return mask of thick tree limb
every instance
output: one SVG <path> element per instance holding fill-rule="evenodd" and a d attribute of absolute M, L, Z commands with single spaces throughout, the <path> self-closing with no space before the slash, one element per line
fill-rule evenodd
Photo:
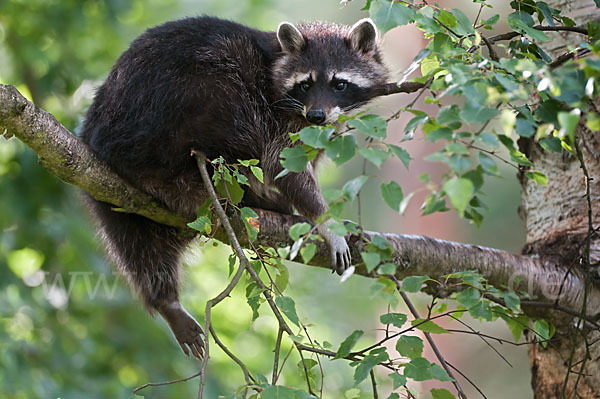
<path fill-rule="evenodd" d="M 188 230 L 185 219 L 179 215 L 174 214 L 145 194 L 122 180 L 96 157 L 90 150 L 50 115 L 25 99 L 14 87 L 0 85 L 0 134 L 16 136 L 36 152 L 43 166 L 58 177 L 85 190 L 96 199 L 114 204 L 122 211 L 138 213 L 158 222 L 179 228 L 183 232 Z M 349 241 L 353 259 L 361 259 L 360 253 L 364 248 L 364 240 L 369 240 L 376 234 L 388 239 L 394 250 L 394 262 L 399 265 L 396 278 L 401 279 L 409 275 L 428 275 L 433 278 L 461 270 L 478 270 L 495 286 L 527 291 L 532 298 L 543 303 L 554 303 L 563 278 L 567 274 L 568 266 L 560 264 L 553 258 L 530 257 L 511 254 L 503 251 L 472 245 L 457 243 L 421 236 L 364 232 L 363 237 L 351 236 Z M 257 209 L 260 227 L 257 243 L 272 246 L 290 245 L 289 228 L 296 223 L 304 220 L 300 217 L 285 215 Z M 566 279 L 557 304 L 570 309 L 580 309 L 583 301 L 583 277 L 572 269 Z M 588 314 L 598 313 L 600 307 L 600 291 L 595 288 L 588 292 Z M 321 242 L 317 254 L 310 262 L 313 266 L 328 267 L 328 252 Z M 227 242 L 225 233 L 222 228 L 217 231 L 216 238 Z M 357 275 L 373 276 L 362 267 L 357 267 Z"/>
<path fill-rule="evenodd" d="M 124 212 L 137 213 L 163 224 L 179 227 L 186 227 L 185 220 L 164 208 L 149 195 L 138 190 L 123 180 L 96 157 L 94 153 L 74 135 L 61 125 L 52 115 L 37 107 L 21 95 L 15 87 L 0 85 L 0 133 L 8 137 L 15 136 L 25 143 L 38 155 L 39 161 L 48 171 L 66 182 L 78 186 L 98 200 L 114 204 Z"/>

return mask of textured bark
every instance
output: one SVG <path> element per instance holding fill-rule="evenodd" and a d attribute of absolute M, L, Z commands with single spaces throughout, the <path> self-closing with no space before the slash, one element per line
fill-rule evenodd
<path fill-rule="evenodd" d="M 95 198 L 113 204 L 124 212 L 137 213 L 161 223 L 185 228 L 185 219 L 168 211 L 147 194 L 140 191 L 124 181 L 97 158 L 93 152 L 74 135 L 61 125 L 52 115 L 37 107 L 22 96 L 15 87 L 0 85 L 0 134 L 7 137 L 16 136 L 33 150 L 38 156 L 39 162 L 50 172 L 66 182 L 82 188 Z"/>
<path fill-rule="evenodd" d="M 589 229 L 585 178 L 579 160 L 566 152 L 562 154 L 546 153 L 538 146 L 529 144 L 527 151 L 536 168 L 548 176 L 548 188 L 523 179 L 522 208 L 527 230 L 527 245 L 523 252 L 543 256 L 556 256 L 566 264 L 571 264 L 573 271 L 583 273 L 582 268 L 586 237 Z M 529 350 L 532 375 L 532 382 L 535 398 L 600 398 L 600 355 L 599 332 L 586 329 L 576 329 L 572 320 L 557 325 L 556 340 L 545 349 L 540 346 L 532 345 Z M 600 136 L 589 131 L 581 124 L 576 133 L 586 167 L 592 180 L 590 185 L 593 225 L 595 229 L 600 225 Z M 578 26 L 584 26 L 587 21 L 600 19 L 600 13 L 593 0 L 561 1 L 554 0 L 547 3 L 576 21 Z M 541 45 L 553 59 L 568 51 L 568 46 L 576 46 L 582 39 L 580 35 L 564 32 L 546 32 L 553 39 Z M 600 262 L 600 240 L 597 235 L 590 241 L 590 264 Z M 588 302 L 585 309 L 587 314 L 598 312 L 597 305 Z M 589 352 L 586 356 L 586 345 L 583 336 L 587 338 Z M 586 357 L 585 368 L 581 370 L 582 362 Z M 570 375 L 568 368 L 569 364 L 573 365 Z M 583 296 L 583 289 L 578 295 Z M 578 380 L 578 373 L 582 373 Z"/>

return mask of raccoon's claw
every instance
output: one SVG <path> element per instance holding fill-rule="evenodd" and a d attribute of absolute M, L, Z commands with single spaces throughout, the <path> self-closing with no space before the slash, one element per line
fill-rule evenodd
<path fill-rule="evenodd" d="M 351 259 L 350 250 L 344 238 L 337 236 L 343 243 L 339 241 L 332 245 L 330 251 L 330 268 L 332 269 L 332 273 L 335 272 L 339 275 L 342 275 L 345 270 L 351 266 Z"/>
<path fill-rule="evenodd" d="M 318 224 L 317 229 L 319 233 L 326 241 L 330 250 L 330 267 L 333 272 L 337 272 L 337 274 L 342 275 L 344 271 L 351 266 L 351 259 L 350 250 L 344 237 L 339 236 L 329 231 L 328 226 L 332 221 L 331 219 L 319 225 Z"/>
<path fill-rule="evenodd" d="M 183 352 L 188 356 L 192 353 L 193 356 L 201 360 L 204 354 L 204 343 L 202 337 L 204 333 L 201 327 L 196 321 L 182 306 L 177 300 L 158 308 L 158 310 L 168 324 Z"/>
<path fill-rule="evenodd" d="M 188 356 L 191 350 L 193 356 L 200 360 L 202 360 L 204 353 L 204 343 L 202 337 L 203 331 L 199 324 L 192 318 L 191 318 L 188 325 L 181 331 L 176 332 L 173 330 L 175 337 L 184 353 Z"/>

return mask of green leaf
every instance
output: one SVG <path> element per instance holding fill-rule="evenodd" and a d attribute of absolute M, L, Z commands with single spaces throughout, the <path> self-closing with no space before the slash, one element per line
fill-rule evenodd
<path fill-rule="evenodd" d="M 468 308 L 474 305 L 480 301 L 481 297 L 481 292 L 477 289 L 470 287 L 462 291 L 457 294 L 456 297 L 457 302 L 463 305 Z"/>
<path fill-rule="evenodd" d="M 484 144 L 493 149 L 497 148 L 499 146 L 499 142 L 497 137 L 496 135 L 492 133 L 485 132 L 475 136 L 475 140 L 480 142 Z"/>
<path fill-rule="evenodd" d="M 381 259 L 379 254 L 374 252 L 361 252 L 361 256 L 364 262 L 366 267 L 369 272 L 373 270 L 375 267 L 379 265 Z"/>
<path fill-rule="evenodd" d="M 544 150 L 552 152 L 562 152 L 562 147 L 560 139 L 559 139 L 555 137 L 547 137 L 540 140 L 539 143 L 542 147 Z"/>
<path fill-rule="evenodd" d="M 537 120 L 555 125 L 558 125 L 558 120 L 557 118 L 558 112 L 562 110 L 562 104 L 552 98 L 541 103 L 537 108 L 535 112 L 535 116 Z"/>
<path fill-rule="evenodd" d="M 589 113 L 587 114 L 587 118 L 586 125 L 589 130 L 596 132 L 600 131 L 600 115 L 593 113 Z"/>
<path fill-rule="evenodd" d="M 418 358 L 422 356 L 424 345 L 423 341 L 421 338 L 414 336 L 401 335 L 396 344 L 396 350 L 403 356 L 412 359 Z"/>
<path fill-rule="evenodd" d="M 289 320 L 297 326 L 300 327 L 299 319 L 296 312 L 295 302 L 292 298 L 284 296 L 280 296 L 275 298 L 275 303 Z"/>
<path fill-rule="evenodd" d="M 329 144 L 329 139 L 336 129 L 332 128 L 322 127 L 316 126 L 310 126 L 302 129 L 299 133 L 301 140 L 306 144 L 315 148 L 324 148 Z"/>
<path fill-rule="evenodd" d="M 515 312 L 520 312 L 520 299 L 515 293 L 511 292 L 504 292 L 502 295 L 506 307 L 511 310 Z"/>
<path fill-rule="evenodd" d="M 407 320 L 407 316 L 405 314 L 401 313 L 388 313 L 380 316 L 380 320 L 382 324 L 391 324 L 396 327 L 400 328 L 405 324 Z"/>
<path fill-rule="evenodd" d="M 540 13 L 540 10 L 542 14 L 547 23 L 551 26 L 555 26 L 551 9 L 547 3 L 542 1 L 537 1 L 536 4 Z"/>
<path fill-rule="evenodd" d="M 388 0 L 372 0 L 370 10 L 370 16 L 381 31 L 383 35 L 389 30 L 397 26 L 405 25 L 411 22 L 415 12 L 413 9 L 401 3 Z"/>
<path fill-rule="evenodd" d="M 325 148 L 326 155 L 332 159 L 338 166 L 346 162 L 351 159 L 354 155 L 356 150 L 356 139 L 352 134 L 347 134 L 342 136 L 339 136 L 330 141 Z"/>
<path fill-rule="evenodd" d="M 397 372 L 393 372 L 395 373 L 389 374 L 389 376 L 392 380 L 393 384 L 393 390 L 397 390 L 399 388 L 406 385 L 407 381 L 407 378 L 403 375 L 402 375 Z"/>
<path fill-rule="evenodd" d="M 377 273 L 383 275 L 394 275 L 396 271 L 396 265 L 393 263 L 384 263 L 378 268 Z"/>
<path fill-rule="evenodd" d="M 432 399 L 455 399 L 455 396 L 449 391 L 445 389 L 439 388 L 441 389 L 433 388 L 429 391 L 432 395 Z"/>
<path fill-rule="evenodd" d="M 250 166 L 251 171 L 253 174 L 260 182 L 264 184 L 264 181 L 263 172 L 261 168 L 256 166 Z"/>
<path fill-rule="evenodd" d="M 243 198 L 244 194 L 244 191 L 236 179 L 231 179 L 230 181 L 224 180 L 220 180 L 215 186 L 220 195 L 224 198 L 227 198 L 228 194 L 231 200 L 234 205 L 239 204 Z"/>
<path fill-rule="evenodd" d="M 380 363 L 387 361 L 389 358 L 385 348 L 376 348 L 371 351 L 367 356 L 365 356 L 356 369 L 354 375 L 354 382 L 355 386 L 357 385 L 365 379 L 373 368 Z"/>
<path fill-rule="evenodd" d="M 283 149 L 280 156 L 282 158 L 280 161 L 282 166 L 289 171 L 298 173 L 304 171 L 308 162 L 308 157 L 305 151 L 302 147 L 292 147 Z"/>
<path fill-rule="evenodd" d="M 394 181 L 390 181 L 392 182 L 386 184 L 382 183 L 380 187 L 382 196 L 385 202 L 396 212 L 400 212 L 400 206 L 403 199 L 403 193 L 401 187 Z"/>
<path fill-rule="evenodd" d="M 469 308 L 469 313 L 473 318 L 478 319 L 482 319 L 488 321 L 492 321 L 493 317 L 493 314 L 488 302 L 484 301 L 480 301 Z"/>
<path fill-rule="evenodd" d="M 430 320 L 422 319 L 414 319 L 411 323 L 414 327 L 422 331 L 431 333 L 436 334 L 448 333 L 450 332 Z"/>
<path fill-rule="evenodd" d="M 405 277 L 402 281 L 402 285 L 400 290 L 404 292 L 415 293 L 420 291 L 422 286 L 424 282 L 430 279 L 430 277 L 426 275 L 422 276 L 411 276 Z"/>
<path fill-rule="evenodd" d="M 363 148 L 359 149 L 359 153 L 379 168 L 380 168 L 383 163 L 387 159 L 390 154 L 382 149 L 374 147 Z"/>
<path fill-rule="evenodd" d="M 463 107 L 459 114 L 462 120 L 468 123 L 473 123 L 482 124 L 487 122 L 499 114 L 499 111 L 495 108 L 487 108 L 478 103 L 471 101 L 467 101 Z"/>
<path fill-rule="evenodd" d="M 558 112 L 558 121 L 561 127 L 558 136 L 560 138 L 568 136 L 573 142 L 576 128 L 579 121 L 580 114 L 578 109 L 570 112 Z"/>
<path fill-rule="evenodd" d="M 524 118 L 517 118 L 516 121 L 516 131 L 519 135 L 519 136 L 528 138 L 534 136 L 535 132 L 534 128 L 535 126 L 534 122 Z"/>
<path fill-rule="evenodd" d="M 270 385 L 265 388 L 261 393 L 261 399 L 297 399 L 295 392 L 295 390 L 287 387 Z"/>
<path fill-rule="evenodd" d="M 436 118 L 437 122 L 441 124 L 446 125 L 457 123 L 460 123 L 460 118 L 459 114 L 460 110 L 456 104 L 448 105 L 440 109 Z"/>
<path fill-rule="evenodd" d="M 537 171 L 528 171 L 525 173 L 527 178 L 531 179 L 537 183 L 543 186 L 547 186 L 548 182 L 548 179 L 546 175 L 541 172 Z"/>
<path fill-rule="evenodd" d="M 358 119 L 351 120 L 347 122 L 348 125 L 355 128 L 361 132 L 371 137 L 378 138 L 386 138 L 386 133 L 387 123 L 384 119 L 377 115 L 371 114 L 362 117 Z"/>
<path fill-rule="evenodd" d="M 453 130 L 447 127 L 444 127 L 433 130 L 427 134 L 426 135 L 426 139 L 431 142 L 436 142 L 436 141 L 441 139 L 445 140 L 449 140 L 452 138 Z"/>
<path fill-rule="evenodd" d="M 364 333 L 362 330 L 355 330 L 341 343 L 335 355 L 334 359 L 344 358 L 350 354 L 353 348 Z"/>
<path fill-rule="evenodd" d="M 348 231 L 344 223 L 340 221 L 332 221 L 328 226 L 328 230 L 339 236 L 343 236 L 348 233 Z"/>
<path fill-rule="evenodd" d="M 454 47 L 454 43 L 449 35 L 445 33 L 436 33 L 434 36 L 432 43 L 433 43 L 433 51 L 437 54 L 445 55 L 451 51 Z"/>
<path fill-rule="evenodd" d="M 405 365 L 404 374 L 405 376 L 414 380 L 415 381 L 424 381 L 428 380 L 432 378 L 431 369 L 430 371 L 431 363 L 424 358 L 420 357 L 418 358 L 412 359 L 409 363 Z"/>
<path fill-rule="evenodd" d="M 211 226 L 211 219 L 206 216 L 200 216 L 193 222 L 186 224 L 190 227 L 198 231 L 203 234 L 210 234 L 212 229 Z"/>
<path fill-rule="evenodd" d="M 498 170 L 497 166 L 495 162 L 492 158 L 485 154 L 481 152 L 479 152 L 478 156 L 479 162 L 482 168 L 485 173 L 493 176 L 497 176 L 498 174 Z"/>
<path fill-rule="evenodd" d="M 302 249 L 301 247 L 300 253 L 304 262 L 304 263 L 308 263 L 314 256 L 316 253 L 317 248 L 316 244 L 312 243 L 307 243 Z"/>
<path fill-rule="evenodd" d="M 391 144 L 387 144 L 388 147 L 391 152 L 399 158 L 406 168 L 407 169 L 409 168 L 409 164 L 412 159 L 409 153 L 403 148 L 396 145 Z"/>
<path fill-rule="evenodd" d="M 258 216 L 254 210 L 247 207 L 245 207 L 240 210 L 241 217 L 243 221 L 249 238 L 252 242 L 256 240 L 259 229 Z"/>
<path fill-rule="evenodd" d="M 470 34 L 475 33 L 475 31 L 472 24 L 468 18 L 461 10 L 454 8 L 451 12 L 456 18 L 457 23 L 456 25 L 457 29 L 457 33 L 461 35 L 466 35 Z"/>
<path fill-rule="evenodd" d="M 534 323 L 533 329 L 541 343 L 543 347 L 546 347 L 549 340 L 553 334 L 551 332 L 551 327 L 549 323 L 545 320 L 536 320 Z"/>
<path fill-rule="evenodd" d="M 429 120 L 429 116 L 425 114 L 426 115 L 418 115 L 412 118 L 406 125 L 404 130 L 406 134 L 407 133 L 414 132 L 416 128 Z"/>
<path fill-rule="evenodd" d="M 348 197 L 350 201 L 354 200 L 360 191 L 363 186 L 368 180 L 368 176 L 361 175 L 345 183 L 342 190 Z"/>
<path fill-rule="evenodd" d="M 522 315 L 515 318 L 510 318 L 504 319 L 507 325 L 513 335 L 515 342 L 518 342 L 524 331 L 528 328 L 528 324 L 529 318 L 526 316 Z"/>
<path fill-rule="evenodd" d="M 494 25 L 500 20 L 500 16 L 499 14 L 495 14 L 495 15 L 481 22 L 485 25 L 490 27 Z"/>
<path fill-rule="evenodd" d="M 443 189 L 452 204 L 458 211 L 460 215 L 463 215 L 467 205 L 474 194 L 474 185 L 469 179 L 454 177 L 443 184 Z"/>
<path fill-rule="evenodd" d="M 537 41 L 544 42 L 551 40 L 544 32 L 534 29 L 533 26 L 534 22 L 530 15 L 522 11 L 517 11 L 509 14 L 507 19 L 509 27 L 513 30 L 520 33 L 524 33 L 528 35 L 533 39 Z"/>
<path fill-rule="evenodd" d="M 294 224 L 290 229 L 289 232 L 289 236 L 295 241 L 296 241 L 302 236 L 310 231 L 311 227 L 312 226 L 308 223 L 304 222 Z"/>
<path fill-rule="evenodd" d="M 433 379 L 435 379 L 439 381 L 454 381 L 440 365 L 432 363 L 430 369 Z"/>

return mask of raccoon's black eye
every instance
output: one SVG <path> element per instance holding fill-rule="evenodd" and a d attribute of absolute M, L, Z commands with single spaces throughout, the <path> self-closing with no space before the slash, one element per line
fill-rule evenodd
<path fill-rule="evenodd" d="M 300 85 L 301 90 L 305 92 L 309 90 L 311 86 L 309 82 L 301 82 Z"/>
<path fill-rule="evenodd" d="M 346 89 L 347 87 L 347 82 L 343 81 L 339 81 L 339 82 L 335 84 L 335 89 L 338 91 L 342 91 Z"/>

